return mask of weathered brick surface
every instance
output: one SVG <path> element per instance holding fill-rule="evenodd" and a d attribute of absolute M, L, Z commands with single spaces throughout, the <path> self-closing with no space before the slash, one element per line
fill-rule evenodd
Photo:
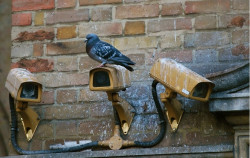
<path fill-rule="evenodd" d="M 183 12 L 182 4 L 180 3 L 167 3 L 162 5 L 161 15 L 165 16 L 178 15 L 182 14 Z"/>
<path fill-rule="evenodd" d="M 46 13 L 46 19 L 45 17 L 46 24 L 50 24 L 65 23 L 81 21 L 89 21 L 89 10 L 87 9 L 83 9 L 79 10 L 62 10 L 64 11 L 58 10 L 60 11 L 54 12 Z"/>
<path fill-rule="evenodd" d="M 54 106 L 50 106 L 45 108 L 44 111 L 45 111 L 44 115 L 44 119 L 49 120 L 54 120 L 54 119 L 58 120 L 73 119 L 77 119 L 82 118 L 80 119 L 87 118 L 88 118 L 89 114 L 89 112 L 88 107 L 86 107 L 82 105 L 68 105 L 62 104 L 64 105 Z"/>
<path fill-rule="evenodd" d="M 43 55 L 44 49 L 43 44 L 37 43 L 33 45 L 33 56 L 38 57 Z"/>
<path fill-rule="evenodd" d="M 46 55 L 56 55 L 77 54 L 86 52 L 86 50 L 85 46 L 84 41 L 73 41 L 71 42 L 63 42 L 51 43 L 47 44 Z"/>
<path fill-rule="evenodd" d="M 16 11 L 33 10 L 49 9 L 53 9 L 55 6 L 54 0 L 12 0 L 12 11 Z"/>
<path fill-rule="evenodd" d="M 98 101 L 107 100 L 107 94 L 105 92 L 97 91 L 91 91 L 88 89 L 82 89 L 81 91 L 80 89 L 79 100 L 80 101 L 85 101 L 83 102 L 92 101 Z"/>
<path fill-rule="evenodd" d="M 38 74 L 37 76 L 38 78 L 42 83 L 45 87 L 56 87 L 71 86 L 84 85 L 88 84 L 88 78 L 89 80 L 88 74 L 84 73 L 80 74 L 81 73 L 69 73 L 71 74 L 65 73 L 48 73 L 46 74 Z"/>
<path fill-rule="evenodd" d="M 249 10 L 249 1 L 247 0 L 233 0 L 233 9 L 244 10 Z"/>
<path fill-rule="evenodd" d="M 66 39 L 75 38 L 77 34 L 76 33 L 76 26 L 67 26 L 65 27 L 61 27 L 57 29 L 57 39 Z"/>
<path fill-rule="evenodd" d="M 78 70 L 78 64 L 77 57 L 75 56 L 68 56 L 66 57 L 58 57 L 57 60 L 55 67 L 55 70 L 60 71 L 74 71 Z"/>
<path fill-rule="evenodd" d="M 239 26 L 237 27 L 242 27 L 242 25 L 245 26 L 249 26 L 249 15 L 247 14 L 240 14 L 236 15 L 232 14 L 225 14 L 227 15 L 223 15 L 219 16 L 219 23 L 218 27 L 221 28 L 235 27 Z"/>
<path fill-rule="evenodd" d="M 170 32 L 165 36 L 161 37 L 160 44 L 160 46 L 162 49 L 167 48 L 171 48 L 180 47 L 182 45 L 181 34 L 182 33 L 174 32 Z"/>
<path fill-rule="evenodd" d="M 87 56 L 83 57 L 81 57 L 79 63 L 79 69 L 82 71 L 84 71 L 92 69 L 98 66 L 99 64 L 100 66 L 100 63 L 92 59 L 91 59 Z"/>
<path fill-rule="evenodd" d="M 148 33 L 155 32 L 165 31 L 170 30 L 189 30 L 193 27 L 192 26 L 191 18 L 179 18 L 177 19 L 168 19 L 154 20 L 150 20 L 148 23 L 148 30 L 147 28 Z"/>
<path fill-rule="evenodd" d="M 121 50 L 130 49 L 149 48 L 153 48 L 157 47 L 157 38 L 155 37 L 130 37 L 126 38 L 116 38 L 114 41 L 114 45 L 117 49 Z"/>
<path fill-rule="evenodd" d="M 15 63 L 12 63 L 11 67 L 14 68 L 24 68 L 30 71 L 31 72 L 42 72 L 53 71 L 54 63 L 52 60 L 44 59 L 30 59 L 32 60 L 26 59 L 21 59 L 21 60 Z"/>
<path fill-rule="evenodd" d="M 49 40 L 53 40 L 54 38 L 54 30 L 51 28 L 47 28 L 43 29 L 38 29 L 40 30 L 35 29 L 34 31 L 30 30 L 32 31 L 25 31 L 18 33 L 18 34 L 15 39 L 15 40 L 19 42 L 28 41 L 34 41 L 39 40 L 37 41 Z"/>
<path fill-rule="evenodd" d="M 32 17 L 31 13 L 19 13 L 15 14 L 12 14 L 12 25 L 15 26 L 24 26 L 31 25 Z"/>
<path fill-rule="evenodd" d="M 141 21 L 137 21 L 135 22 L 126 22 L 124 31 L 125 35 L 131 35 L 144 34 L 145 32 L 145 22 Z"/>
<path fill-rule="evenodd" d="M 111 4 L 122 3 L 122 0 L 79 0 L 79 2 L 80 6 L 91 5 L 108 4 Z"/>
<path fill-rule="evenodd" d="M 155 4 L 151 4 L 153 5 L 143 5 L 125 6 L 118 6 L 116 9 L 116 18 L 119 19 L 140 18 L 138 17 L 155 17 L 159 16 L 159 5 Z"/>
<path fill-rule="evenodd" d="M 94 21 L 110 21 L 112 18 L 112 7 L 104 7 L 106 8 L 102 7 L 103 8 L 99 7 L 97 8 L 93 8 L 91 11 L 91 20 Z"/>
<path fill-rule="evenodd" d="M 216 16 L 199 16 L 195 18 L 195 23 L 194 27 L 197 29 L 216 29 L 217 25 L 216 27 L 217 21 L 216 23 L 217 19 L 216 21 Z"/>
<path fill-rule="evenodd" d="M 185 4 L 185 14 L 202 13 L 211 13 L 222 12 L 226 12 L 230 10 L 230 0 L 206 0 L 202 1 L 186 1 Z"/>
<path fill-rule="evenodd" d="M 19 58 L 28 57 L 32 55 L 33 53 L 33 45 L 31 44 L 16 44 L 18 45 L 13 45 L 11 49 L 11 57 L 14 58 Z"/>
<path fill-rule="evenodd" d="M 77 91 L 75 90 L 57 90 L 57 95 L 56 100 L 58 104 L 63 103 L 73 103 L 77 101 Z"/>
<path fill-rule="evenodd" d="M 57 0 L 57 8 L 66 8 L 75 7 L 76 3 L 76 0 Z"/>
<path fill-rule="evenodd" d="M 77 125 L 76 121 L 59 121 L 55 123 L 55 132 L 56 138 L 64 138 L 66 136 L 73 136 L 77 135 Z"/>
<path fill-rule="evenodd" d="M 188 50 L 185 50 L 181 51 L 169 51 L 165 52 L 157 53 L 155 57 L 155 61 L 159 58 L 171 58 L 179 62 L 192 62 L 192 51 Z"/>
<path fill-rule="evenodd" d="M 249 40 L 249 30 L 236 30 L 232 32 L 232 43 L 236 43 L 234 44 L 238 43 L 242 43 L 247 42 L 248 44 Z"/>
<path fill-rule="evenodd" d="M 84 39 L 86 35 L 90 33 L 94 33 L 99 35 L 100 36 L 106 36 L 117 35 L 121 35 L 122 33 L 122 24 L 118 22 L 114 23 L 104 23 L 100 25 L 98 24 L 84 24 L 79 26 L 79 37 L 84 37 Z"/>

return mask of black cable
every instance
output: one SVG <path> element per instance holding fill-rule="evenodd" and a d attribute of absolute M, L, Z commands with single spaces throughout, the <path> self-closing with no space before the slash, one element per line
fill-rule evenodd
<path fill-rule="evenodd" d="M 98 141 L 96 141 L 81 145 L 73 147 L 59 149 L 51 150 L 44 150 L 30 151 L 21 149 L 17 143 L 16 139 L 17 129 L 17 120 L 15 107 L 14 102 L 13 96 L 9 95 L 9 99 L 11 114 L 11 141 L 14 148 L 19 154 L 29 155 L 32 154 L 44 154 L 55 153 L 70 152 L 83 150 L 92 148 L 93 147 L 97 147 L 98 145 Z"/>
<path fill-rule="evenodd" d="M 164 116 L 164 113 L 159 102 L 157 92 L 156 87 L 158 83 L 158 81 L 154 80 L 152 84 L 152 93 L 156 108 L 159 116 L 160 124 L 160 132 L 156 138 L 154 140 L 150 141 L 140 142 L 142 141 L 135 141 L 135 146 L 142 147 L 151 147 L 156 145 L 164 138 L 166 130 L 166 120 Z"/>

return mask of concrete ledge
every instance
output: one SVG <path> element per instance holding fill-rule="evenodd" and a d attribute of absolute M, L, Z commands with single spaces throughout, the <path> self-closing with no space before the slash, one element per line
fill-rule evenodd
<path fill-rule="evenodd" d="M 60 153 L 50 154 L 32 155 L 28 155 L 10 156 L 7 158 L 11 157 L 16 158 L 45 158 L 49 157 L 58 158 L 65 157 L 70 158 L 91 157 L 145 157 L 160 157 L 164 156 L 177 157 L 209 157 L 233 157 L 233 145 L 217 145 L 211 146 L 213 145 L 209 146 L 198 146 L 176 147 L 153 148 L 141 149 L 142 148 L 132 149 L 113 150 L 91 151 L 76 152 Z"/>

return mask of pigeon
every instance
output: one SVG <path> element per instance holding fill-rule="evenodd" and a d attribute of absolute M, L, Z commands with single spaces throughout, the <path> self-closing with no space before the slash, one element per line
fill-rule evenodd
<path fill-rule="evenodd" d="M 102 64 L 98 67 L 102 67 L 106 65 L 104 64 L 112 64 L 119 65 L 124 67 L 128 70 L 130 71 L 134 71 L 134 69 L 130 66 L 128 65 L 135 65 L 135 62 L 131 61 L 128 57 L 124 55 L 118 50 L 113 46 L 110 44 L 100 40 L 98 36 L 95 34 L 88 34 L 84 42 L 86 43 L 86 51 L 90 58 L 97 61 L 101 63 Z"/>

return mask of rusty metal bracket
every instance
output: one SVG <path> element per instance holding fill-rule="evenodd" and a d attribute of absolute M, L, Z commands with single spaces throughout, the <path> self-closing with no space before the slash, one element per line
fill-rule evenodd
<path fill-rule="evenodd" d="M 174 132 L 178 131 L 177 130 L 181 119 L 184 111 L 181 109 L 182 105 L 176 98 L 176 93 L 167 88 L 166 87 L 165 93 L 161 93 L 160 96 L 161 100 L 164 104 L 167 110 L 166 113 L 168 120 L 173 131 Z"/>
<path fill-rule="evenodd" d="M 29 142 L 32 138 L 35 132 L 40 121 L 38 114 L 31 108 L 29 107 L 27 102 L 23 102 L 17 101 L 16 106 L 16 111 L 20 114 L 21 118 L 21 120 L 24 130 L 27 139 Z"/>
<path fill-rule="evenodd" d="M 115 108 L 117 112 L 119 117 L 122 130 L 125 135 L 128 133 L 130 126 L 132 122 L 134 116 L 133 107 L 125 100 L 120 97 L 118 93 L 113 93 L 107 92 L 108 97 L 109 101 L 112 101 L 112 104 L 114 108 Z"/>

